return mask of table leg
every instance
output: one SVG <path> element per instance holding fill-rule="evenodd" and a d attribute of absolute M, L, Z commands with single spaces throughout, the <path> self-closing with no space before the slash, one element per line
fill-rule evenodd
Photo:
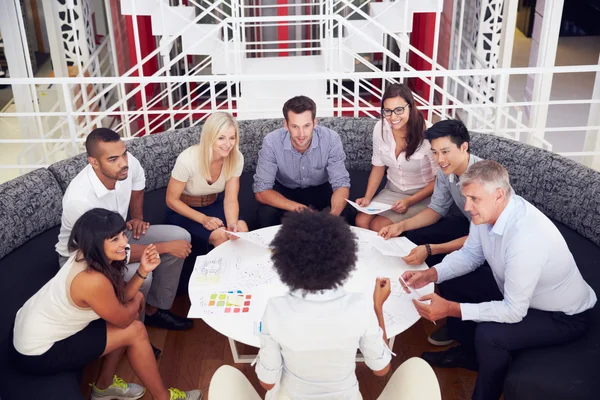
<path fill-rule="evenodd" d="M 232 354 L 234 361 L 234 363 L 252 363 L 256 357 L 255 355 L 240 355 L 237 349 L 237 347 L 236 343 L 232 338 L 228 338 Z"/>

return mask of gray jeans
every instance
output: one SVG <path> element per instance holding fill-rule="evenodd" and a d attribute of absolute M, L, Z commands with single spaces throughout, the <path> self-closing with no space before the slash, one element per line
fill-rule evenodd
<path fill-rule="evenodd" d="M 184 260 L 168 254 L 161 254 L 161 263 L 154 271 L 150 273 L 142 285 L 140 289 L 149 305 L 166 310 L 170 309 L 175 298 Z M 185 230 L 177 226 L 169 225 L 151 225 L 145 234 L 139 239 L 134 239 L 132 235 L 132 231 L 125 231 L 130 244 L 149 245 L 147 244 L 179 240 L 185 240 L 191 243 L 191 235 Z M 140 264 L 139 262 L 126 264 L 127 270 L 124 278 L 126 282 L 134 275 Z M 59 261 L 61 268 L 68 259 L 67 257 L 59 256 Z"/>

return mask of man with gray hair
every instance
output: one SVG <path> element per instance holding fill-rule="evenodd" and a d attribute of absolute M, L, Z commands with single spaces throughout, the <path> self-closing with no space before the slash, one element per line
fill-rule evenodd
<path fill-rule="evenodd" d="M 461 190 L 466 199 L 465 209 L 472 217 L 469 235 L 463 247 L 447 256 L 441 263 L 425 271 L 408 271 L 402 275 L 408 286 L 418 289 L 432 282 L 438 282 L 441 296 L 434 293 L 413 301 L 420 315 L 432 322 L 447 317 L 448 334 L 461 345 L 442 352 L 424 353 L 422 357 L 434 367 L 463 367 L 479 371 L 473 395 L 474 400 L 498 399 L 502 395 L 504 381 L 513 351 L 563 343 L 577 339 L 588 329 L 588 311 L 597 301 L 595 293 L 582 277 L 564 239 L 554 224 L 540 211 L 521 197 L 514 194 L 505 167 L 494 161 L 481 161 L 472 165 L 461 178 Z M 489 263 L 493 276 L 478 274 L 479 267 L 485 260 Z"/>

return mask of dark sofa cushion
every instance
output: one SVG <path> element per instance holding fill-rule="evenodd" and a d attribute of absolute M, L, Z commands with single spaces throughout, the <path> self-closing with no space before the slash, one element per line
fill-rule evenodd
<path fill-rule="evenodd" d="M 9 335 L 17 312 L 23 304 L 55 275 L 59 268 L 58 257 L 54 249 L 58 237 L 59 227 L 55 226 L 30 240 L 4 257 L 0 259 L 0 292 L 2 296 L 2 307 L 0 307 L 0 397 L 7 400 L 21 398 L 24 388 L 35 388 L 36 393 L 44 393 L 44 398 L 61 399 L 82 399 L 75 373 L 68 373 L 44 377 L 30 376 L 25 376 L 9 368 L 7 357 L 9 343 Z"/>
<path fill-rule="evenodd" d="M 0 341 L 5 339 L 9 333 L 9 325 L 13 323 L 16 313 L 21 306 L 47 282 L 55 275 L 59 268 L 58 256 L 54 248 L 58 238 L 59 226 L 55 226 L 30 240 L 4 257 L 0 259 L 0 291 L 3 300 L 0 309 Z"/>
<path fill-rule="evenodd" d="M 591 169 L 557 154 L 522 143 L 487 134 L 472 133 L 471 148 L 473 153 L 483 158 L 497 161 L 506 167 L 510 175 L 511 183 L 516 192 L 534 205 L 549 217 L 566 225 L 594 243 L 600 246 L 600 172 Z"/>
<path fill-rule="evenodd" d="M 63 195 L 71 181 L 88 163 L 87 155 L 85 152 L 55 163 L 49 166 L 48 169 L 54 176 L 58 182 L 61 188 Z"/>
<path fill-rule="evenodd" d="M 127 146 L 128 150 L 139 160 L 146 174 L 146 191 L 150 191 L 166 187 L 170 178 L 172 170 L 178 155 L 187 148 L 199 142 L 201 127 L 196 125 L 195 127 L 166 132 L 128 141 Z"/>
<path fill-rule="evenodd" d="M 59 184 L 48 170 L 38 169 L 0 185 L 0 237 L 0 259 L 32 238 L 60 223 L 62 208 L 62 193 Z"/>
<path fill-rule="evenodd" d="M 41 397 L 31 397 L 47 400 L 84 400 L 79 383 L 81 379 L 79 372 L 65 372 L 57 374 L 41 376 L 36 376 L 24 375 L 12 369 L 2 371 L 2 378 L 0 378 L 0 398 L 3 400 L 24 399 L 23 391 L 28 391 L 37 394 L 41 394 Z M 4 355 L 0 353 L 0 364 Z M 5 347 L 5 343 L 3 341 L 0 346 Z"/>
<path fill-rule="evenodd" d="M 505 400 L 539 400 L 558 399 L 589 400 L 598 398 L 596 385 L 600 380 L 600 311 L 600 306 L 596 305 L 591 311 L 591 327 L 587 334 L 579 340 L 564 345 L 525 350 L 514 354 L 513 360 L 505 382 Z M 554 221 L 565 239 L 586 282 L 593 288 L 598 296 L 600 293 L 600 248 L 561 223 Z"/>

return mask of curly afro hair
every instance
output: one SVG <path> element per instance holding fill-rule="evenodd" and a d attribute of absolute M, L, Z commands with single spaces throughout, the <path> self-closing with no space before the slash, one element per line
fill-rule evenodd
<path fill-rule="evenodd" d="M 282 282 L 292 290 L 301 290 L 305 293 L 312 293 L 341 287 L 354 269 L 357 258 L 357 247 L 356 236 L 342 218 L 333 216 L 325 212 L 306 211 L 298 213 L 288 213 L 282 220 L 282 226 L 271 243 L 272 249 L 272 259 L 276 270 Z"/>

